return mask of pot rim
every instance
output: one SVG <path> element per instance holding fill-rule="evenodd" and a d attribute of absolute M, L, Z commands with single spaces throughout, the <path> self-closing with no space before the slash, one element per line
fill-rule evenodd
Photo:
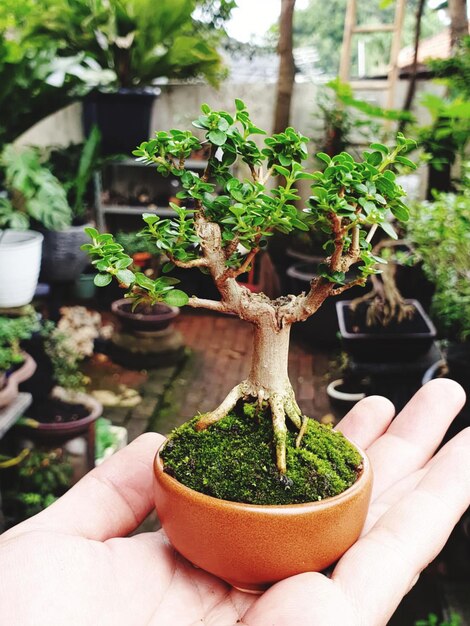
<path fill-rule="evenodd" d="M 427 331 L 402 333 L 397 332 L 386 334 L 387 339 L 393 339 L 402 338 L 405 336 L 408 338 L 434 338 L 437 333 L 435 326 L 424 310 L 420 302 L 415 299 L 405 299 L 406 304 L 413 305 L 415 309 L 419 314 L 424 322 L 428 330 Z M 346 339 L 359 339 L 370 338 L 371 334 L 366 332 L 352 333 L 346 327 L 346 321 L 344 315 L 343 310 L 349 307 L 352 300 L 343 300 L 335 303 L 337 312 L 338 323 L 341 336 Z"/>
<path fill-rule="evenodd" d="M 124 311 L 121 307 L 125 304 L 130 304 L 129 299 L 127 298 L 122 298 L 112 302 L 111 307 L 112 312 L 119 316 L 129 320 L 144 321 L 162 321 L 176 317 L 179 313 L 179 308 L 162 303 L 157 304 L 168 309 L 167 313 L 155 314 L 149 314 L 135 313 Z"/>
<path fill-rule="evenodd" d="M 362 449 L 349 439 L 347 439 L 358 451 L 361 455 L 363 463 L 361 472 L 353 485 L 341 493 L 322 500 L 302 503 L 277 505 L 261 505 L 232 501 L 218 498 L 204 494 L 186 486 L 175 478 L 164 472 L 162 459 L 160 457 L 160 452 L 169 440 L 168 438 L 159 446 L 154 459 L 154 479 L 159 473 L 159 479 L 164 481 L 172 490 L 176 489 L 202 504 L 206 501 L 208 505 L 217 502 L 220 506 L 241 511 L 247 511 L 263 515 L 280 512 L 285 515 L 294 514 L 310 513 L 313 508 L 320 511 L 343 501 L 354 498 L 357 491 L 361 490 L 367 478 L 372 472 L 372 467 L 368 456 Z"/>
<path fill-rule="evenodd" d="M 0 229 L 0 232 L 5 232 L 5 238 L 1 242 L 1 249 L 10 248 L 15 248 L 29 246 L 34 246 L 42 242 L 44 238 L 43 234 L 37 231 L 29 230 L 30 229 L 20 231 L 12 229 Z M 15 234 L 19 239 L 12 241 L 8 241 L 9 233 L 15 238 Z"/>

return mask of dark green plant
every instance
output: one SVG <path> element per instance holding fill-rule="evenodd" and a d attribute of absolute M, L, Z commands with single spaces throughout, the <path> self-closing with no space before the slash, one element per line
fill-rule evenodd
<path fill-rule="evenodd" d="M 21 341 L 29 339 L 33 333 L 39 327 L 35 317 L 32 315 L 15 318 L 11 318 L 4 316 L 0 316 L 0 372 L 6 371 L 15 365 L 22 363 L 24 359 L 21 349 Z"/>
<path fill-rule="evenodd" d="M 65 148 L 50 149 L 43 165 L 58 179 L 65 189 L 70 207 L 75 220 L 83 220 L 86 216 L 87 201 L 91 196 L 90 184 L 94 173 L 98 170 L 102 163 L 99 153 L 101 136 L 98 128 L 94 126 L 85 142 L 81 144 L 72 144 Z"/>
<path fill-rule="evenodd" d="M 104 84 L 111 78 L 105 73 L 97 70 L 95 63 L 81 51 L 73 57 L 58 58 L 57 43 L 48 37 L 38 40 L 30 37 L 30 28 L 33 22 L 47 11 L 43 2 L 39 3 L 28 0 L 3 0 L 0 4 L 0 80 L 2 87 L 0 91 L 0 153 L 5 144 L 11 143 L 20 135 L 40 120 L 75 100 L 78 93 L 84 93 L 97 83 Z M 66 3 L 62 2 L 62 8 L 65 9 Z"/>
<path fill-rule="evenodd" d="M 415 167 L 403 154 L 415 143 L 400 135 L 392 148 L 374 142 L 358 162 L 345 151 L 332 158 L 322 152 L 316 156 L 327 164 L 323 172 L 308 172 L 304 164 L 307 158 L 307 138 L 289 127 L 282 133 L 265 137 L 261 148 L 252 138 L 266 133 L 254 125 L 243 102 L 237 99 L 235 113 L 213 110 L 207 105 L 202 106 L 202 113 L 193 124 L 202 132 L 211 149 L 207 167 L 201 175 L 184 169 L 185 161 L 194 149 L 200 148 L 200 141 L 189 131 L 157 132 L 154 139 L 142 143 L 134 153 L 142 162 L 155 166 L 160 175 L 177 177 L 183 189 L 177 196 L 190 207 L 173 205 L 175 219 L 164 219 L 152 214 L 144 214 L 145 233 L 153 237 L 157 246 L 171 259 L 162 270 L 197 267 L 211 275 L 220 293 L 220 301 L 204 300 L 174 289 L 175 280 L 165 276 L 153 280 L 129 269 L 132 260 L 110 234 L 100 234 L 94 229 L 88 229 L 92 242 L 82 247 L 91 254 L 97 270 L 96 285 L 107 285 L 114 275 L 121 283 L 130 286 L 129 297 L 138 303 L 162 301 L 180 306 L 185 304 L 237 315 L 254 325 L 254 346 L 251 372 L 248 378 L 235 387 L 217 409 L 200 417 L 198 427 L 203 429 L 225 417 L 239 400 L 257 399 L 268 403 L 271 409 L 279 472 L 286 472 L 286 417 L 299 429 L 298 445 L 307 423 L 298 406 L 287 374 L 287 362 L 290 326 L 313 315 L 328 296 L 340 294 L 354 285 L 365 284 L 367 277 L 378 272 L 377 263 L 382 260 L 372 253 L 371 239 L 379 227 L 392 237 L 397 236 L 387 218 L 390 212 L 401 221 L 408 220 L 408 210 L 403 201 L 404 192 L 389 167 L 396 164 Z M 275 232 L 287 234 L 299 230 L 307 232 L 311 227 L 324 234 L 325 260 L 308 293 L 271 300 L 263 294 L 252 293 L 235 280 L 250 268 L 256 256 Z M 301 179 L 311 180 L 312 194 L 303 212 L 293 205 L 299 198 L 294 185 Z M 243 162 L 251 174 L 250 179 L 234 175 L 232 165 L 238 160 Z M 357 278 L 349 281 L 347 273 L 352 266 L 357 266 Z M 283 183 L 271 188 L 269 182 L 281 175 Z M 215 193 L 217 186 L 222 187 L 222 194 Z"/>
<path fill-rule="evenodd" d="M 222 63 L 216 48 L 219 38 L 220 28 L 207 29 L 206 22 L 198 22 L 192 14 L 200 4 L 206 11 L 205 16 L 223 22 L 230 13 L 232 3 L 223 1 L 218 3 L 192 0 L 115 0 L 77 0 L 66 2 L 59 0 L 46 0 L 31 21 L 30 34 L 33 41 L 54 41 L 61 55 L 74 55 L 84 51 L 97 61 L 101 67 L 111 69 L 115 74 L 115 87 L 128 87 L 152 84 L 155 79 L 163 77 L 172 78 L 203 77 L 215 84 L 222 75 Z"/>
<path fill-rule="evenodd" d="M 433 201 L 414 206 L 408 228 L 409 235 L 423 264 L 423 269 L 429 280 L 435 284 L 436 288 L 432 304 L 432 311 L 442 334 L 450 339 L 467 340 L 470 336 L 470 277 L 469 270 L 470 248 L 470 181 L 467 174 L 460 194 L 436 194 Z"/>
<path fill-rule="evenodd" d="M 50 451 L 32 450 L 23 458 L 18 467 L 15 490 L 5 493 L 5 501 L 16 501 L 21 507 L 21 518 L 25 519 L 38 513 L 51 504 L 69 488 L 72 475 L 72 465 L 67 462 L 62 448 Z"/>
<path fill-rule="evenodd" d="M 439 80 L 447 86 L 450 98 L 456 98 L 460 97 L 467 101 L 470 99 L 470 36 L 462 38 L 454 55 L 447 59 L 432 59 L 427 61 L 427 65 Z"/>
<path fill-rule="evenodd" d="M 426 153 L 429 166 L 428 199 L 432 199 L 432 190 L 443 191 L 452 191 L 451 167 L 459 156 L 463 159 L 470 136 L 470 103 L 461 97 L 450 100 L 428 93 L 422 97 L 421 102 L 430 112 L 432 120 L 429 125 L 419 127 L 415 130 L 418 143 Z"/>
<path fill-rule="evenodd" d="M 9 193 L 9 198 L 0 198 L 0 226 L 18 229 L 27 229 L 32 219 L 50 230 L 60 230 L 71 225 L 72 221 L 72 211 L 68 203 L 65 189 L 59 181 L 41 162 L 40 156 L 37 150 L 30 148 L 20 150 L 9 144 L 1 156 L 1 164 L 5 169 L 5 185 Z"/>
<path fill-rule="evenodd" d="M 422 620 L 415 621 L 415 626 L 460 626 L 461 622 L 460 616 L 456 614 L 452 614 L 449 620 L 440 621 L 438 617 L 434 614 L 429 614 L 427 618 Z"/>
<path fill-rule="evenodd" d="M 114 240 L 117 244 L 121 245 L 124 251 L 127 255 L 131 256 L 137 253 L 148 253 L 156 257 L 161 255 L 161 253 L 154 241 L 147 236 L 143 236 L 141 232 L 124 232 L 120 231 L 115 234 Z"/>

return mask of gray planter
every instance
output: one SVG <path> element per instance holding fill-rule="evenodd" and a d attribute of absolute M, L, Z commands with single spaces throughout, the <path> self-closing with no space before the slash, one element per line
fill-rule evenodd
<path fill-rule="evenodd" d="M 44 239 L 41 272 L 41 277 L 48 282 L 60 282 L 75 281 L 83 270 L 90 262 L 89 255 L 80 249 L 81 245 L 90 241 L 84 230 L 89 224 L 79 226 L 73 226 L 61 231 L 44 231 Z"/>

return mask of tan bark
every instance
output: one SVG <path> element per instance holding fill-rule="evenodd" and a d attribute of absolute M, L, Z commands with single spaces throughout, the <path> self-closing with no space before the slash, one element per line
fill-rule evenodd
<path fill-rule="evenodd" d="M 450 21 L 450 39 L 451 51 L 454 52 L 460 41 L 464 36 L 468 35 L 468 26 L 469 28 L 467 13 L 467 0 L 448 0 L 448 6 Z"/>

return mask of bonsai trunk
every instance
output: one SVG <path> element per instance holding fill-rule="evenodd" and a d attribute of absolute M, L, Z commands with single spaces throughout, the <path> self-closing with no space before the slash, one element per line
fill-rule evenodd
<path fill-rule="evenodd" d="M 286 470 L 286 440 L 287 436 L 286 415 L 300 431 L 296 442 L 299 446 L 308 419 L 303 417 L 295 399 L 295 395 L 288 376 L 288 359 L 290 330 L 291 324 L 286 324 L 280 328 L 263 320 L 254 324 L 253 349 L 251 368 L 248 378 L 232 389 L 222 403 L 213 411 L 202 416 L 197 425 L 198 430 L 204 429 L 215 423 L 227 415 L 241 399 L 253 399 L 257 400 L 260 411 L 267 405 L 271 409 L 278 470 L 284 474 Z"/>

